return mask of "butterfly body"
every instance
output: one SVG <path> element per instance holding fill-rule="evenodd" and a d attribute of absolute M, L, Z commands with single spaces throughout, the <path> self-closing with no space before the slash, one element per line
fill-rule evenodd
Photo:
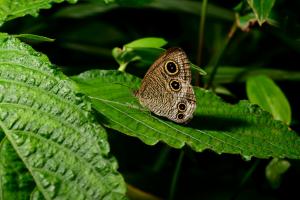
<path fill-rule="evenodd" d="M 155 61 L 146 74 L 143 80 L 140 88 L 135 94 L 141 104 L 157 115 L 166 117 L 178 123 L 184 123 L 190 120 L 194 111 L 196 108 L 196 100 L 193 89 L 191 85 L 191 76 L 190 65 L 186 55 L 182 49 L 178 48 L 170 48 Z"/>

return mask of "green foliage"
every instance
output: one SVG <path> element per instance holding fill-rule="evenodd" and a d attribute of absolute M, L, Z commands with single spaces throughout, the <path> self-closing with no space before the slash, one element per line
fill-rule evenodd
<path fill-rule="evenodd" d="M 167 42 L 162 38 L 144 38 L 142 39 L 136 40 L 125 45 L 122 49 L 118 48 L 117 47 L 113 49 L 112 53 L 115 59 L 119 64 L 120 66 L 119 70 L 124 71 L 129 63 L 132 62 L 137 61 L 141 61 L 146 64 L 148 64 L 152 63 L 155 58 L 164 51 L 161 47 L 165 45 L 166 45 Z"/>
<path fill-rule="evenodd" d="M 98 199 L 102 198 L 119 199 L 123 197 L 125 190 L 123 179 L 116 171 L 117 165 L 115 159 L 108 156 L 109 150 L 105 130 L 94 121 L 90 111 L 89 103 L 84 98 L 77 95 L 71 81 L 51 65 L 46 56 L 37 52 L 13 37 L 1 33 L 0 38 L 0 86 L 1 94 L 0 113 L 1 121 L 0 126 L 9 141 L 30 172 L 38 188 L 46 199 L 60 198 L 67 199 Z M 19 159 L 11 159 L 6 165 L 21 165 Z M 20 184 L 9 178 L 12 185 Z"/>
<path fill-rule="evenodd" d="M 255 16 L 259 24 L 261 25 L 266 21 L 267 21 L 270 14 L 272 8 L 275 2 L 275 0 L 247 0 L 248 3 L 252 9 Z"/>
<path fill-rule="evenodd" d="M 271 79 L 266 76 L 253 76 L 247 80 L 247 93 L 249 100 L 253 103 L 257 104 L 267 111 L 271 113 L 273 113 L 272 114 L 276 120 L 280 120 L 288 124 L 290 124 L 291 120 L 291 109 L 289 103 L 284 94 L 276 84 Z"/>
<path fill-rule="evenodd" d="M 35 186 L 34 181 L 31 175 L 24 164 L 15 151 L 8 140 L 6 138 L 1 141 L 0 152 L 0 179 L 1 199 L 10 199 L 25 200 L 29 199 L 31 192 Z"/>
<path fill-rule="evenodd" d="M 162 47 L 167 44 L 167 40 L 166 42 L 163 38 L 142 38 L 129 43 L 123 46 L 126 48 L 148 48 L 158 48 Z"/>
<path fill-rule="evenodd" d="M 292 199 L 298 190 L 292 182 L 299 179 L 300 136 L 295 133 L 300 130 L 298 84 L 300 77 L 298 66 L 300 47 L 299 1 L 245 0 L 227 2 L 215 1 L 178 0 L 0 0 L 0 33 L 0 51 L 0 199 L 29 199 L 34 200 L 69 199 L 134 199 Z M 173 46 L 184 48 L 190 60 L 197 101 L 197 107 L 192 121 L 184 125 L 177 124 L 155 115 L 139 104 L 133 93 L 140 86 L 140 79 L 158 56 L 167 48 Z M 110 155 L 110 151 L 118 160 L 122 176 L 117 172 L 118 165 L 115 158 Z M 249 102 L 245 100 L 247 91 Z M 123 176 L 129 184 L 127 188 Z M 263 160 L 270 157 L 274 159 Z"/>
<path fill-rule="evenodd" d="M 31 200 L 45 200 L 45 199 L 41 192 L 36 188 L 35 188 L 31 194 Z"/>
<path fill-rule="evenodd" d="M 165 46 L 168 43 L 162 38 L 157 38 L 151 37 L 153 38 L 144 38 L 136 40 L 124 45 L 122 49 L 121 49 L 117 47 L 113 49 L 112 53 L 115 59 L 119 64 L 120 65 L 119 69 L 120 71 L 124 71 L 129 63 L 136 61 L 138 61 L 148 66 L 152 64 L 154 61 L 160 54 L 164 52 L 165 51 L 161 47 Z M 200 75 L 206 75 L 205 71 L 199 67 L 191 63 L 191 68 L 193 71 L 197 71 Z"/>
<path fill-rule="evenodd" d="M 262 26 L 263 23 L 267 22 L 272 25 L 277 26 L 278 26 L 278 23 L 273 19 L 269 17 L 271 13 L 273 7 L 275 3 L 275 0 L 247 0 L 247 5 L 244 0 L 235 8 L 238 12 L 236 15 L 237 21 L 237 25 L 244 31 L 249 31 L 252 25 L 253 26 L 257 21 L 260 26 Z"/>
<path fill-rule="evenodd" d="M 12 35 L 17 38 L 30 40 L 40 42 L 52 42 L 55 40 L 47 37 L 31 34 L 19 34 L 17 35 Z"/>
<path fill-rule="evenodd" d="M 181 148 L 186 144 L 190 146 L 196 151 L 202 151 L 205 149 L 211 149 L 218 153 L 237 153 L 247 158 L 253 156 L 262 158 L 273 157 L 283 157 L 298 159 L 300 154 L 300 139 L 297 135 L 281 122 L 273 120 L 271 116 L 256 106 L 243 101 L 235 105 L 225 103 L 212 93 L 201 89 L 196 89 L 197 105 L 197 109 L 194 115 L 194 119 L 189 126 L 178 125 L 164 120 L 152 115 L 139 106 L 137 100 L 133 95 L 133 91 L 139 87 L 139 79 L 130 75 L 115 71 L 99 71 L 95 70 L 86 72 L 78 76 L 73 78 L 78 84 L 80 90 L 91 98 L 95 109 L 101 113 L 101 120 L 109 127 L 132 136 L 137 137 L 147 144 L 152 145 L 162 141 L 175 148 Z"/>
<path fill-rule="evenodd" d="M 48 9 L 50 8 L 52 3 L 60 3 L 64 1 L 65 0 L 5 0 L 7 1 L 2 1 L 0 5 L 0 25 L 9 20 L 29 14 L 35 16 L 37 16 L 40 9 Z M 71 3 L 75 3 L 78 1 L 76 0 L 66 0 Z"/>
<path fill-rule="evenodd" d="M 266 168 L 266 176 L 269 182 L 273 188 L 278 188 L 280 185 L 282 177 L 283 174 L 290 168 L 291 164 L 286 160 L 285 160 L 274 158 L 268 165 Z"/>

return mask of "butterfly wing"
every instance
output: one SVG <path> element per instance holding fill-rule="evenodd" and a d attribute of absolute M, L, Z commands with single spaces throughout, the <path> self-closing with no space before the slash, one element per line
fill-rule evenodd
<path fill-rule="evenodd" d="M 192 115 L 196 107 L 196 101 L 192 86 L 190 85 L 191 79 L 191 73 L 188 59 L 184 51 L 179 48 L 173 48 L 169 49 L 157 59 L 149 69 L 142 82 L 140 89 L 135 93 L 141 104 L 148 108 L 157 115 L 166 117 L 178 123 L 183 123 L 192 118 Z"/>
<path fill-rule="evenodd" d="M 168 61 L 173 61 L 178 65 L 179 69 L 180 69 L 178 74 L 177 75 L 178 78 L 184 80 L 189 81 L 187 82 L 191 83 L 191 76 L 190 63 L 186 54 L 182 49 L 177 47 L 172 47 L 174 48 L 170 48 L 163 53 L 152 65 L 147 72 L 144 78 L 149 76 L 147 75 L 151 74 L 154 70 L 157 70 L 157 68 L 161 67 Z"/>

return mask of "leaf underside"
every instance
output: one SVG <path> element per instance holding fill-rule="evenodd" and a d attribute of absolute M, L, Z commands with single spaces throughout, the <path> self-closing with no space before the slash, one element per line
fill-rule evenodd
<path fill-rule="evenodd" d="M 74 92 L 74 84 L 60 72 L 52 66 L 47 57 L 35 51 L 30 47 L 22 43 L 17 39 L 6 34 L 0 34 L 0 126 L 9 141 L 30 172 L 38 188 L 46 199 L 60 198 L 67 199 L 119 199 L 123 197 L 125 192 L 125 184 L 120 174 L 116 171 L 117 165 L 115 159 L 108 156 L 109 150 L 105 130 L 95 122 L 90 112 L 90 104 Z"/>
<path fill-rule="evenodd" d="M 196 87 L 195 90 L 197 101 L 197 108 L 194 114 L 193 120 L 187 125 L 180 125 L 154 115 L 141 106 L 133 95 L 134 90 L 138 89 L 141 80 L 129 74 L 116 71 L 92 70 L 72 78 L 77 82 L 78 86 L 82 93 L 87 94 L 92 100 L 94 108 L 100 113 L 100 117 L 106 126 L 117 130 L 131 136 L 137 137 L 147 144 L 153 145 L 160 141 L 162 141 L 175 148 L 181 148 L 186 144 L 196 151 L 200 152 L 206 149 L 210 149 L 218 153 L 227 153 L 240 154 L 246 158 L 253 156 L 261 158 L 274 157 L 300 159 L 300 138 L 283 123 L 273 119 L 271 115 L 257 106 L 246 101 L 242 101 L 237 104 L 233 105 L 224 102 L 217 96 L 211 92 Z"/>

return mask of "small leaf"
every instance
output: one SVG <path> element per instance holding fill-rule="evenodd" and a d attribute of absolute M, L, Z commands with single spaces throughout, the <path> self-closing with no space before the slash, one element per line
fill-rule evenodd
<path fill-rule="evenodd" d="M 274 6 L 275 0 L 247 0 L 248 3 L 252 9 L 255 16 L 260 26 L 266 21 L 267 21 L 273 6 Z"/>
<path fill-rule="evenodd" d="M 272 187 L 272 188 L 276 189 L 280 186 L 282 175 L 289 169 L 290 165 L 290 163 L 286 160 L 275 158 L 274 158 L 268 165 L 266 168 L 266 177 Z"/>
<path fill-rule="evenodd" d="M 0 6 L 0 26 L 5 22 L 15 18 L 24 16 L 28 14 L 32 15 L 33 16 L 37 16 L 40 9 L 48 9 L 50 8 L 52 3 L 59 3 L 65 1 L 63 0 L 4 0 L 6 1 L 1 1 Z M 75 3 L 78 1 L 76 0 L 64 0 L 71 3 Z"/>
<path fill-rule="evenodd" d="M 156 48 L 160 48 L 168 43 L 167 42 L 167 41 L 162 38 L 149 37 L 147 38 L 143 38 L 135 40 L 129 43 L 124 45 L 125 48 Z"/>
<path fill-rule="evenodd" d="M 84 96 L 80 95 L 76 92 L 74 83 L 60 72 L 51 64 L 46 56 L 35 51 L 29 46 L 21 42 L 14 37 L 1 33 L 0 39 L 0 126 L 9 141 L 30 172 L 38 188 L 46 199 L 121 199 L 125 197 L 126 188 L 122 177 L 117 171 L 117 164 L 114 158 L 109 156 L 109 147 L 105 129 L 98 124 L 91 113 L 90 103 L 86 101 Z"/>
<path fill-rule="evenodd" d="M 252 26 L 256 23 L 257 19 L 255 17 L 253 13 L 248 13 L 248 14 L 241 16 L 238 14 L 236 15 L 236 19 L 237 25 L 242 31 L 246 31 L 246 32 L 250 31 L 251 26 Z"/>
<path fill-rule="evenodd" d="M 271 79 L 266 76 L 257 76 L 251 77 L 248 79 L 246 84 L 247 90 L 247 94 L 250 101 L 251 102 L 257 104 L 267 111 L 271 113 L 274 117 L 276 120 L 280 120 L 288 124 L 290 124 L 291 120 L 291 109 L 289 103 L 284 94 L 276 84 Z"/>
<path fill-rule="evenodd" d="M 211 92 L 197 88 L 195 90 L 197 101 L 197 107 L 193 119 L 186 127 L 158 117 L 152 114 L 140 105 L 133 94 L 140 84 L 140 79 L 128 74 L 117 71 L 92 70 L 75 77 L 73 77 L 82 93 L 87 94 L 91 99 L 93 103 L 93 107 L 100 113 L 101 120 L 109 127 L 131 136 L 137 137 L 147 144 L 153 145 L 160 141 L 162 141 L 175 148 L 181 148 L 186 144 L 195 150 L 199 152 L 206 149 L 210 149 L 218 153 L 232 153 L 239 154 L 248 158 L 253 156 L 261 158 L 276 157 L 300 159 L 300 138 L 283 123 L 279 121 L 273 120 L 270 114 L 264 111 L 257 106 L 250 104 L 246 101 L 242 101 L 235 105 L 225 103 L 218 97 Z"/>
<path fill-rule="evenodd" d="M 120 64 L 120 68 L 118 69 L 123 72 L 125 67 L 131 62 L 135 61 L 139 61 L 144 65 L 148 67 L 150 67 L 154 62 L 165 50 L 159 47 L 160 46 L 166 44 L 166 41 L 161 38 L 141 38 L 143 39 L 136 40 L 132 42 L 125 45 L 124 44 L 124 48 L 114 48 L 112 52 L 113 55 L 116 61 Z M 192 70 L 196 71 L 201 75 L 206 75 L 205 71 L 199 67 L 191 63 L 191 66 Z"/>
<path fill-rule="evenodd" d="M 1 143 L 0 150 L 0 187 L 1 199 L 9 199 L 24 200 L 28 200 L 30 196 L 31 192 L 35 186 L 34 180 L 24 164 L 17 154 L 14 149 L 11 145 L 7 138 L 4 138 Z"/>
<path fill-rule="evenodd" d="M 17 35 L 13 35 L 14 37 L 22 39 L 27 39 L 36 41 L 45 42 L 53 42 L 55 39 L 50 38 L 42 36 L 31 34 L 19 34 Z"/>
<path fill-rule="evenodd" d="M 197 71 L 200 75 L 204 76 L 207 75 L 206 71 L 204 70 L 192 63 L 190 63 L 191 70 L 193 71 Z"/>

